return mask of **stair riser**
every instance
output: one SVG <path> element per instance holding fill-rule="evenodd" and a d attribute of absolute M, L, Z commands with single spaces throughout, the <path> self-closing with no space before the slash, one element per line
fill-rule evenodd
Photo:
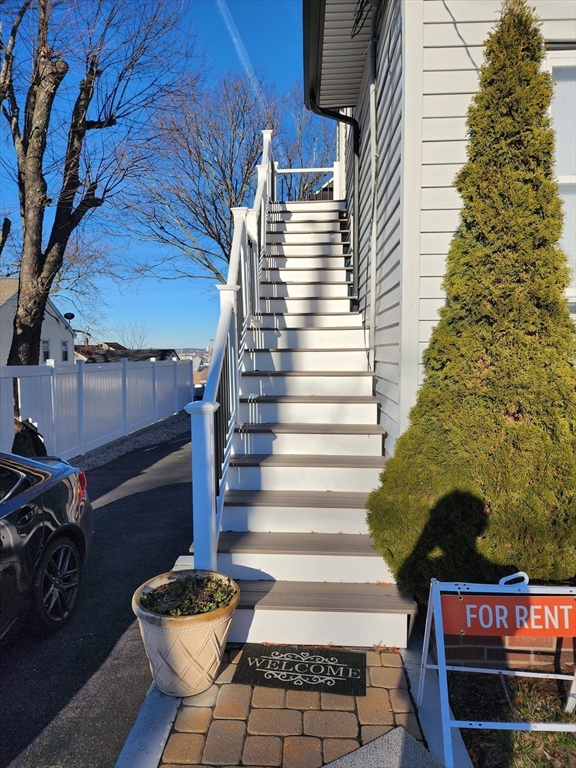
<path fill-rule="evenodd" d="M 346 202 L 339 200 L 328 200 L 326 201 L 310 201 L 278 202 L 270 203 L 269 208 L 270 213 L 273 214 L 280 212 L 299 213 L 305 212 L 314 214 L 311 218 L 316 219 L 316 213 L 330 211 L 336 217 L 340 211 L 346 210 Z"/>
<path fill-rule="evenodd" d="M 351 424 L 376 424 L 377 408 L 375 403 L 254 403 L 240 403 L 240 422 L 245 423 L 328 423 Z"/>
<path fill-rule="evenodd" d="M 244 377 L 241 381 L 241 395 L 245 396 L 250 394 L 273 395 L 304 395 L 308 396 L 319 395 L 342 396 L 346 395 L 359 396 L 372 396 L 372 382 L 371 377 L 322 376 L 289 376 L 285 377 L 279 376 L 268 377 L 264 375 L 257 377 Z"/>
<path fill-rule="evenodd" d="M 345 284 L 327 284 L 323 283 L 317 284 L 300 284 L 268 283 L 262 282 L 260 288 L 260 295 L 264 298 L 326 298 L 330 297 L 339 298 L 344 298 L 348 296 L 349 287 Z"/>
<path fill-rule="evenodd" d="M 383 559 L 379 557 L 344 556 L 332 555 L 303 555 L 295 553 L 278 555 L 258 552 L 259 553 L 218 553 L 217 558 L 217 570 L 235 579 L 256 580 L 272 580 L 326 582 L 376 582 L 393 583 L 394 579 Z"/>
<path fill-rule="evenodd" d="M 316 455 L 320 454 L 335 455 L 349 455 L 382 456 L 383 439 L 381 435 L 357 435 L 278 433 L 236 433 L 233 438 L 233 450 L 235 454 L 255 453 L 260 454 L 295 454 Z"/>
<path fill-rule="evenodd" d="M 335 282 L 337 283 L 348 282 L 352 271 L 343 269 L 328 270 L 316 269 L 264 269 L 262 276 L 262 280 L 276 282 L 318 282 L 320 281 L 330 283 Z"/>
<path fill-rule="evenodd" d="M 311 351 L 301 350 L 293 351 L 285 350 L 247 350 L 244 355 L 244 369 L 251 371 L 258 370 L 291 371 L 313 371 L 334 370 L 343 372 L 347 370 L 354 371 L 361 371 L 366 369 L 366 350 L 328 350 Z"/>
<path fill-rule="evenodd" d="M 363 328 L 342 330 L 338 329 L 310 329 L 302 330 L 290 329 L 274 331 L 249 330 L 247 339 L 248 347 L 262 349 L 319 349 L 325 347 L 331 349 L 357 349 L 364 346 L 365 341 Z"/>
<path fill-rule="evenodd" d="M 336 226 L 341 221 L 348 223 L 348 219 L 337 211 L 320 211 L 315 213 L 290 211 L 281 211 L 268 214 L 268 225 L 270 229 L 273 229 L 276 223 L 284 223 L 293 222 L 315 224 L 329 222 L 332 226 Z"/>
<path fill-rule="evenodd" d="M 348 222 L 343 223 L 331 217 L 330 219 L 316 222 L 308 221 L 298 221 L 290 220 L 279 222 L 270 223 L 267 236 L 276 235 L 283 233 L 290 234 L 312 234 L 327 233 L 334 234 L 336 233 L 349 239 Z"/>
<path fill-rule="evenodd" d="M 376 468 L 356 467 L 352 468 L 342 467 L 284 467 L 280 466 L 240 467 L 229 466 L 227 477 L 227 486 L 229 490 L 261 490 L 266 491 L 289 490 L 299 491 L 368 492 L 378 486 L 380 469 Z"/>
<path fill-rule="evenodd" d="M 262 326 L 270 326 L 281 329 L 286 328 L 312 327 L 316 328 L 341 327 L 362 327 L 362 318 L 360 314 L 354 314 L 318 315 L 286 315 L 282 314 L 270 315 L 262 315 Z"/>
<path fill-rule="evenodd" d="M 339 256 L 284 256 L 268 257 L 263 260 L 263 269 L 277 268 L 298 269 L 319 269 L 323 268 L 325 269 L 340 268 L 346 266 L 346 257 L 341 255 Z"/>
<path fill-rule="evenodd" d="M 311 256 L 344 255 L 344 247 L 342 244 L 290 245 L 274 244 L 272 243 L 267 246 L 267 251 L 271 256 L 280 255 L 289 256 L 294 255 Z"/>
<path fill-rule="evenodd" d="M 376 645 L 401 648 L 406 648 L 407 644 L 408 622 L 405 614 L 374 614 L 347 612 L 284 611 L 274 610 L 253 610 L 239 608 L 235 611 L 228 641 L 241 643 L 250 642 L 257 643 L 325 645 L 369 647 Z"/>
<path fill-rule="evenodd" d="M 267 233 L 267 243 L 291 245 L 303 245 L 342 244 L 343 240 L 343 235 L 340 231 L 311 233 L 306 232 L 302 233 L 296 233 L 292 231 L 288 232 Z"/>
<path fill-rule="evenodd" d="M 222 531 L 237 531 L 307 533 L 313 532 L 324 533 L 368 534 L 368 527 L 366 521 L 366 513 L 364 509 L 289 508 L 254 506 L 232 506 L 224 505 L 222 520 Z"/>

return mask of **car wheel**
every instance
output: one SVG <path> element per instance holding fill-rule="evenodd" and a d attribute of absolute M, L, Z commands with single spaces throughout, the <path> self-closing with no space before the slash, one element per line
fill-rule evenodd
<path fill-rule="evenodd" d="M 74 542 L 67 538 L 57 538 L 50 543 L 42 556 L 34 578 L 31 608 L 31 628 L 38 633 L 53 632 L 67 624 L 71 618 L 75 608 L 80 584 L 81 560 L 78 550 Z"/>

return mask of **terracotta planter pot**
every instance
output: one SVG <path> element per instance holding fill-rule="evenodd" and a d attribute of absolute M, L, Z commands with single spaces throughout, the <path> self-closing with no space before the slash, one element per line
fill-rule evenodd
<path fill-rule="evenodd" d="M 210 573 L 215 577 L 227 581 L 229 577 L 213 571 L 184 570 L 164 573 L 149 580 L 138 588 L 132 597 L 132 608 L 139 621 L 141 634 L 155 684 L 165 694 L 181 697 L 196 695 L 210 687 L 217 675 L 231 623 L 233 613 L 240 599 L 240 591 L 237 584 L 232 580 L 236 593 L 229 606 L 198 615 L 172 617 L 155 614 L 140 605 L 140 595 L 172 580 L 192 575 L 203 576 Z"/>

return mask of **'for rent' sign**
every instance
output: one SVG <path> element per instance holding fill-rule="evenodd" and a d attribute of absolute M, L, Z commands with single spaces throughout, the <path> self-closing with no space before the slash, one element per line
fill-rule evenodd
<path fill-rule="evenodd" d="M 445 634 L 461 634 L 495 636 L 531 636 L 576 637 L 576 600 L 572 597 L 540 596 L 521 596 L 445 595 L 441 596 L 443 624 Z"/>

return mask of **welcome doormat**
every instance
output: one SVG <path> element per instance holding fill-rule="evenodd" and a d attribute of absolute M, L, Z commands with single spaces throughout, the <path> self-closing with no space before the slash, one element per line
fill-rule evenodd
<path fill-rule="evenodd" d="M 246 643 L 233 677 L 232 683 L 267 687 L 361 696 L 366 696 L 366 653 L 300 646 L 268 645 Z"/>

